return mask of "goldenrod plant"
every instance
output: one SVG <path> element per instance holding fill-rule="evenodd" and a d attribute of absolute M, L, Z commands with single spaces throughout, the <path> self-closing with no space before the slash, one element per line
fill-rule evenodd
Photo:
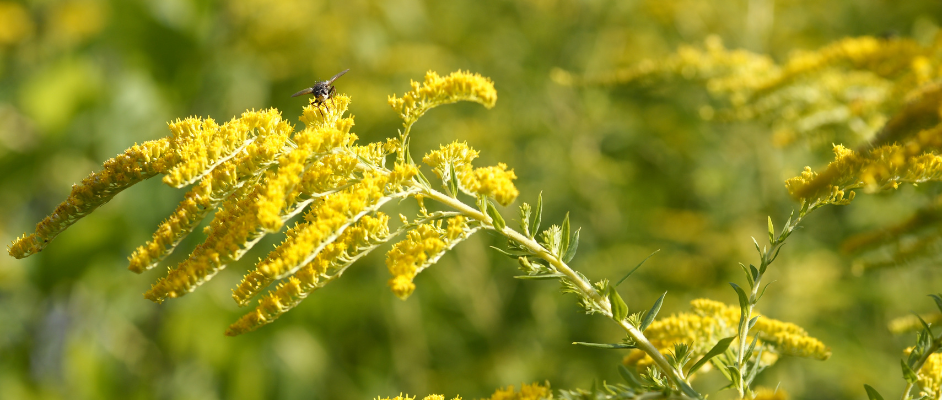
<path fill-rule="evenodd" d="M 705 347 L 690 348 L 690 331 L 703 331 L 714 336 L 736 323 L 734 333 L 708 352 L 726 355 L 711 359 L 744 399 L 758 394 L 749 388 L 755 373 L 771 363 L 761 357 L 762 343 L 770 340 L 753 308 L 768 286 L 760 286 L 768 265 L 776 259 L 786 239 L 809 213 L 826 205 L 849 205 L 859 190 L 874 193 L 898 189 L 905 182 L 913 185 L 942 180 L 942 83 L 942 32 L 930 46 L 921 46 L 911 39 L 865 37 L 844 39 L 813 52 L 797 52 L 781 67 L 766 56 L 742 50 L 727 50 L 715 36 L 707 40 L 705 50 L 687 46 L 665 60 L 644 62 L 636 66 L 595 77 L 580 77 L 557 68 L 550 76 L 558 83 L 566 85 L 642 85 L 674 78 L 696 81 L 705 86 L 716 102 L 700 106 L 700 115 L 705 119 L 728 121 L 759 119 L 771 125 L 775 141 L 783 145 L 813 135 L 830 140 L 864 143 L 856 150 L 837 144 L 833 145 L 834 161 L 819 173 L 806 166 L 801 174 L 784 182 L 790 195 L 800 203 L 797 215 L 793 212 L 779 234 L 768 219 L 768 243 L 762 247 L 754 240 L 760 259 L 759 266 L 741 264 L 749 286 L 745 289 L 731 282 L 739 300 L 739 318 L 735 318 L 736 308 L 708 307 L 726 311 L 726 318 L 716 318 L 724 312 L 715 310 L 710 318 L 704 318 L 702 300 L 693 301 L 695 313 L 676 315 L 660 322 L 658 329 L 666 331 L 661 347 L 675 346 L 675 354 L 703 354 Z M 917 345 L 909 350 L 901 368 L 907 383 L 901 398 L 911 400 L 913 387 L 918 383 L 921 398 L 939 398 L 938 373 L 935 362 L 940 341 L 922 316 L 894 320 L 889 328 L 896 332 L 918 329 Z M 897 227 L 852 238 L 845 245 L 846 250 L 870 249 L 879 242 L 899 242 L 902 235 L 923 229 L 935 219 L 937 205 L 932 205 Z M 799 330 L 787 329 L 793 335 L 777 343 L 788 352 L 826 360 L 831 351 Z M 938 230 L 932 230 L 882 262 L 895 265 L 914 255 L 937 255 Z M 638 352 L 625 361 L 642 367 L 648 363 Z M 881 264 L 859 263 L 854 267 L 857 274 Z M 871 400 L 884 398 L 872 387 L 864 385 Z M 942 311 L 942 297 L 933 296 Z M 734 338 L 740 339 L 732 349 L 727 349 Z M 749 345 L 749 332 L 757 330 Z M 936 322 L 939 318 L 934 314 L 927 317 Z"/>

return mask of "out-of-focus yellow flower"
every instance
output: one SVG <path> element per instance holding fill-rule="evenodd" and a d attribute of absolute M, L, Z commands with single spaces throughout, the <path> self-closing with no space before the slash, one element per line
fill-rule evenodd
<path fill-rule="evenodd" d="M 760 388 L 755 391 L 755 395 L 752 400 L 787 400 L 788 396 L 786 392 L 781 389 L 777 389 L 773 390 L 766 388 Z"/>
<path fill-rule="evenodd" d="M 102 31 L 106 23 L 107 15 L 104 5 L 100 1 L 92 0 L 72 0 L 54 4 L 53 2 L 48 24 L 52 38 L 67 45 L 72 45 L 80 43 L 95 36 Z"/>
<path fill-rule="evenodd" d="M 739 307 L 707 299 L 694 299 L 691 303 L 692 312 L 677 314 L 654 321 L 643 333 L 662 353 L 672 350 L 674 345 L 681 342 L 689 344 L 695 359 L 707 353 L 720 339 L 737 335 L 740 313 Z M 778 355 L 786 355 L 826 360 L 832 352 L 825 345 L 811 336 L 802 328 L 794 324 L 780 321 L 762 316 L 754 311 L 752 316 L 760 316 L 750 333 L 758 336 L 760 345 L 767 346 L 769 351 L 763 354 L 762 364 L 769 365 L 774 363 Z M 636 350 L 624 358 L 623 362 L 641 369 L 645 368 L 653 362 L 645 353 Z"/>
<path fill-rule="evenodd" d="M 522 384 L 519 392 L 515 392 L 514 387 L 510 386 L 504 389 L 498 389 L 486 400 L 537 400 L 552 399 L 553 397 L 548 383 L 545 385 L 541 385 L 537 383 L 530 384 Z"/>
<path fill-rule="evenodd" d="M 33 20 L 24 6 L 16 2 L 11 2 L 5 1 L 0 3 L 0 46 L 5 45 L 12 45 L 20 42 L 32 36 L 35 28 Z"/>
<path fill-rule="evenodd" d="M 387 398 L 380 398 L 378 397 L 374 400 L 415 400 L 417 397 L 409 397 L 408 395 L 404 395 L 400 394 L 400 395 L 393 398 L 385 397 Z M 430 395 L 423 398 L 422 400 L 445 400 L 445 397 L 442 395 Z M 461 400 L 461 396 L 457 396 L 451 400 Z"/>
<path fill-rule="evenodd" d="M 491 80 L 475 73 L 457 71 L 443 77 L 429 70 L 426 74 L 424 83 L 411 82 L 412 90 L 403 94 L 402 98 L 391 95 L 388 100 L 390 105 L 399 113 L 407 126 L 411 125 L 428 110 L 437 106 L 462 101 L 470 101 L 479 103 L 491 109 L 497 101 L 497 94 Z"/>

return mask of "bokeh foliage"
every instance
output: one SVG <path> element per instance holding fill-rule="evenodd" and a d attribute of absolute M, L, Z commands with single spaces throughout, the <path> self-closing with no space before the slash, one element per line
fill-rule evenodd
<path fill-rule="evenodd" d="M 368 142 L 394 136 L 399 123 L 385 100 L 428 71 L 473 70 L 493 79 L 501 96 L 493 111 L 462 104 L 432 111 L 413 128 L 413 152 L 424 152 L 456 139 L 482 150 L 482 166 L 505 162 L 516 172 L 523 202 L 544 191 L 546 220 L 560 220 L 566 210 L 583 235 L 574 265 L 594 279 L 620 276 L 657 248 L 662 250 L 622 287 L 632 311 L 644 309 L 666 289 L 664 315 L 686 309 L 689 300 L 704 297 L 735 303 L 726 282 L 741 278 L 737 264 L 754 258 L 749 236 L 762 237 L 767 214 L 780 223 L 795 206 L 782 183 L 806 165 L 821 167 L 831 160 L 830 147 L 813 140 L 780 148 L 766 122 L 707 123 L 698 112 L 709 95 L 694 86 L 569 88 L 550 81 L 553 67 L 591 75 L 670 55 L 679 45 L 700 43 L 717 34 L 728 48 L 745 48 L 783 61 L 792 50 L 814 50 L 847 36 L 889 34 L 929 42 L 942 22 L 942 4 L 936 2 L 749 0 L 700 2 L 691 0 L 586 1 L 536 0 L 514 2 L 434 1 L 165 1 L 37 1 L 0 2 L 0 237 L 7 243 L 51 211 L 73 183 L 131 144 L 166 136 L 166 122 L 190 115 L 227 120 L 249 108 L 277 107 L 293 122 L 306 102 L 287 96 L 345 68 L 352 68 L 336 85 L 353 98 L 354 131 Z M 0 398 L 369 398 L 407 392 L 485 397 L 498 387 L 548 379 L 555 388 L 589 387 L 593 379 L 616 380 L 621 354 L 569 345 L 574 341 L 608 342 L 617 331 L 600 320 L 585 316 L 570 297 L 559 296 L 557 285 L 517 281 L 514 264 L 486 247 L 498 241 L 480 234 L 418 278 L 416 293 L 404 303 L 386 290 L 387 273 L 381 258 L 368 259 L 271 327 L 233 339 L 218 333 L 243 312 L 230 301 L 230 291 L 254 258 L 265 255 L 266 243 L 193 295 L 157 307 L 140 296 L 161 271 L 139 277 L 124 270 L 125 260 L 184 195 L 155 181 L 133 187 L 64 234 L 47 250 L 24 261 L 0 256 Z M 854 254 L 839 251 L 874 229 L 897 226 L 936 202 L 940 189 L 932 185 L 900 188 L 904 195 L 858 197 L 850 207 L 823 209 L 804 222 L 778 260 L 762 313 L 801 325 L 834 349 L 830 361 L 783 360 L 760 378 L 772 388 L 780 381 L 797 398 L 862 397 L 860 386 L 868 382 L 886 393 L 899 386 L 898 357 L 913 338 L 889 334 L 887 322 L 910 311 L 932 312 L 923 295 L 936 292 L 940 280 L 932 261 L 863 269 Z M 182 251 L 195 247 L 199 237 L 184 241 Z M 180 262 L 182 250 L 166 263 Z"/>

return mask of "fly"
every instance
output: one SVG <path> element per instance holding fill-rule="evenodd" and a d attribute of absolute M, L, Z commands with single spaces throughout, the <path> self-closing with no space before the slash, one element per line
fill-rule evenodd
<path fill-rule="evenodd" d="M 291 97 L 296 97 L 302 95 L 309 94 L 314 95 L 313 102 L 318 104 L 322 103 L 331 97 L 332 97 L 336 89 L 332 84 L 335 80 L 349 71 L 349 69 L 345 69 L 332 77 L 328 80 L 315 83 L 312 87 L 304 89 L 292 95 Z"/>

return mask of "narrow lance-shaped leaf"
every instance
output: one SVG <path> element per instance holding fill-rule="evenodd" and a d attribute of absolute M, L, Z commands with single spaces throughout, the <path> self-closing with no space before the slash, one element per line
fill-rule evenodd
<path fill-rule="evenodd" d="M 563 262 L 568 263 L 573 259 L 576 254 L 578 247 L 581 228 L 579 228 L 574 233 L 569 247 L 563 256 Z"/>
<path fill-rule="evenodd" d="M 742 310 L 744 310 L 748 307 L 749 303 L 748 297 L 744 290 L 740 287 L 734 283 L 730 282 L 730 285 L 733 287 L 737 294 L 739 299 L 739 303 Z"/>
<path fill-rule="evenodd" d="M 506 225 L 505 221 L 497 210 L 495 206 L 491 203 L 486 209 L 487 213 L 491 218 L 494 226 L 497 231 L 502 231 Z M 485 202 L 489 202 L 489 200 L 485 200 Z"/>
<path fill-rule="evenodd" d="M 638 389 L 642 388 L 642 383 L 638 380 L 630 370 L 623 365 L 619 364 L 618 367 L 618 372 L 630 387 Z"/>
<path fill-rule="evenodd" d="M 775 243 L 775 237 L 773 224 L 770 215 L 768 218 L 768 229 L 769 241 L 770 245 Z"/>
<path fill-rule="evenodd" d="M 448 186 L 450 194 L 453 198 L 457 197 L 458 193 L 458 185 L 457 180 L 458 182 L 457 174 L 454 167 L 454 163 L 449 163 L 449 177 Z"/>
<path fill-rule="evenodd" d="M 570 244 L 570 228 L 569 213 L 567 212 L 562 224 L 561 229 L 561 240 L 559 252 L 558 256 L 562 257 L 568 251 Z"/>
<path fill-rule="evenodd" d="M 573 344 L 580 345 L 588 347 L 600 348 L 605 349 L 635 349 L 636 347 L 635 345 L 623 344 L 624 343 L 609 344 L 605 344 L 585 342 L 573 342 Z"/>
<path fill-rule="evenodd" d="M 553 273 L 555 274 L 535 275 L 524 275 L 514 276 L 514 278 L 524 280 L 542 280 L 562 278 L 566 277 L 566 275 L 559 273 Z"/>
<path fill-rule="evenodd" d="M 658 249 L 653 252 L 647 257 L 643 260 L 634 268 L 630 271 L 621 279 L 613 286 L 617 286 L 619 285 L 623 282 L 634 272 L 638 269 L 650 258 L 655 254 L 661 250 Z"/>
<path fill-rule="evenodd" d="M 939 296 L 941 295 L 932 294 L 928 295 L 934 300 L 936 304 L 940 311 L 941 313 L 942 311 L 942 297 Z"/>
<path fill-rule="evenodd" d="M 743 271 L 745 275 L 750 286 L 750 287 L 754 286 L 754 283 L 753 272 L 750 271 L 750 268 L 747 268 L 743 263 L 739 263 L 739 265 Z M 754 267 L 750 265 L 751 268 L 754 269 Z"/>
<path fill-rule="evenodd" d="M 539 193 L 536 205 L 533 215 L 534 221 L 531 223 L 532 229 L 530 237 L 533 238 L 534 235 L 538 234 L 541 222 L 542 212 L 542 192 Z"/>
<path fill-rule="evenodd" d="M 711 350 L 698 361 L 689 369 L 687 374 L 688 376 L 694 373 L 699 369 L 707 362 L 714 357 L 725 352 L 732 342 L 736 337 L 734 336 L 732 337 L 724 338 L 717 342 Z"/>
<path fill-rule="evenodd" d="M 639 328 L 642 332 L 652 323 L 654 322 L 656 316 L 661 308 L 662 304 L 667 292 L 665 291 L 654 304 L 650 310 L 645 316 Z"/>
<path fill-rule="evenodd" d="M 884 399 L 874 388 L 869 385 L 865 384 L 864 387 L 868 396 L 869 400 L 884 400 Z"/>
<path fill-rule="evenodd" d="M 626 304 L 617 291 L 613 286 L 609 286 L 608 295 L 609 300 L 611 305 L 612 317 L 617 321 L 621 321 L 625 319 L 628 315 L 628 308 Z"/>

